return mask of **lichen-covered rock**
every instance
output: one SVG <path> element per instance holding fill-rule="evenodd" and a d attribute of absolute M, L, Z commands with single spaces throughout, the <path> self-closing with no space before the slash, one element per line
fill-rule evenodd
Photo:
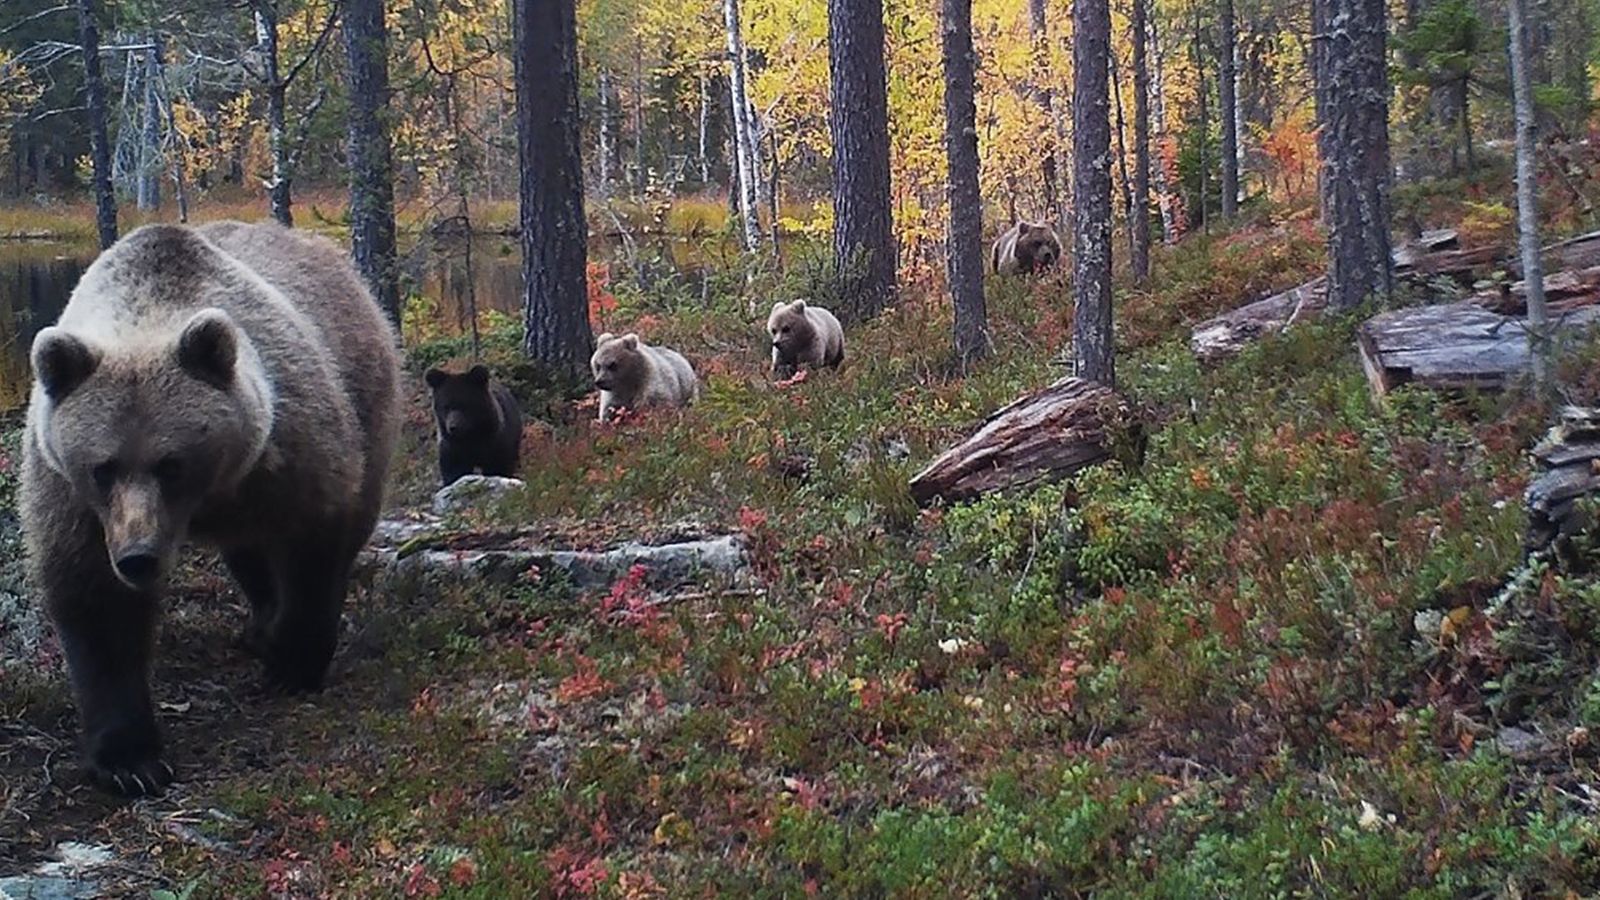
<path fill-rule="evenodd" d="M 102 847 L 66 841 L 55 849 L 56 860 L 41 863 L 29 874 L 0 877 L 0 900 L 87 900 L 107 895 L 107 886 L 103 877 L 115 867 L 116 861 L 110 851 Z"/>
<path fill-rule="evenodd" d="M 468 510 L 491 507 L 509 494 L 522 489 L 526 484 L 519 479 L 475 474 L 464 476 L 438 491 L 433 498 L 433 513 L 443 516 L 459 514 Z"/>
<path fill-rule="evenodd" d="M 38 606 L 29 599 L 24 569 L 20 521 L 10 509 L 0 509 L 0 669 L 8 662 L 30 659 L 44 632 L 44 625 Z"/>
<path fill-rule="evenodd" d="M 731 534 L 702 539 L 658 545 L 629 542 L 605 551 L 569 550 L 521 547 L 461 549 L 430 549 L 408 554 L 379 550 L 379 557 L 393 573 L 421 575 L 452 574 L 489 582 L 507 583 L 527 578 L 531 572 L 561 571 L 580 589 L 603 587 L 615 582 L 635 566 L 643 566 L 645 582 L 652 587 L 663 588 L 685 584 L 707 576 L 734 575 L 747 568 L 748 562 L 743 540 Z"/>

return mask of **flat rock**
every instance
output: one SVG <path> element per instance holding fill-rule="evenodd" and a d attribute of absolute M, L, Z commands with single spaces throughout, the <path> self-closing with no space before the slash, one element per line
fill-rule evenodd
<path fill-rule="evenodd" d="M 507 495 L 525 487 L 525 483 L 519 479 L 494 476 L 468 475 L 437 491 L 433 499 L 433 512 L 440 516 L 458 514 L 471 509 L 481 509 L 491 507 Z"/>
<path fill-rule="evenodd" d="M 88 900 L 105 895 L 101 875 L 115 863 L 113 855 L 104 847 L 65 841 L 55 849 L 56 859 L 39 864 L 30 874 L 0 878 L 0 900 Z"/>
<path fill-rule="evenodd" d="M 433 548 L 401 553 L 404 542 L 375 546 L 367 557 L 379 567 L 398 575 L 465 577 L 491 583 L 507 584 L 528 578 L 532 571 L 562 571 L 580 590 L 609 586 L 635 566 L 643 566 L 646 584 L 659 589 L 682 585 L 710 576 L 736 575 L 748 569 L 749 558 L 742 536 L 725 534 L 659 544 L 627 542 L 607 550 L 576 550 L 528 546 L 511 539 L 503 546 L 477 546 L 469 549 Z M 388 530 L 391 535 L 405 535 L 407 530 L 397 525 Z"/>

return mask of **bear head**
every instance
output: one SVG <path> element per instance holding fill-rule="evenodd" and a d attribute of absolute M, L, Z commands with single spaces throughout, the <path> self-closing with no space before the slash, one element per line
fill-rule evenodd
<path fill-rule="evenodd" d="M 1014 255 L 1026 271 L 1041 272 L 1054 266 L 1061 256 L 1061 245 L 1058 237 L 1051 225 L 1020 222 Z"/>
<path fill-rule="evenodd" d="M 769 316 L 767 328 L 773 347 L 782 359 L 793 360 L 801 353 L 813 346 L 816 338 L 816 330 L 806 313 L 807 303 L 803 299 L 787 304 L 779 303 L 774 306 Z"/>
<path fill-rule="evenodd" d="M 99 518 L 113 571 L 130 588 L 150 591 L 168 574 L 193 518 L 208 498 L 231 493 L 263 457 L 273 425 L 273 392 L 251 341 L 223 309 L 208 308 L 193 312 L 174 329 L 148 329 L 138 341 L 109 341 L 54 325 L 40 331 L 32 344 L 31 361 L 36 383 L 31 411 L 33 432 L 42 459 Z"/>
<path fill-rule="evenodd" d="M 641 351 L 638 335 L 631 333 L 618 337 L 606 332 L 597 338 L 597 348 L 591 359 L 591 367 L 596 387 L 604 391 L 628 394 L 644 383 L 648 373 L 648 362 Z"/>
<path fill-rule="evenodd" d="M 453 374 L 436 368 L 426 371 L 425 380 L 431 392 L 433 407 L 440 436 L 458 439 L 485 438 L 498 432 L 503 424 L 500 408 L 490 391 L 490 374 L 488 368 L 480 364 L 474 366 L 465 373 Z"/>

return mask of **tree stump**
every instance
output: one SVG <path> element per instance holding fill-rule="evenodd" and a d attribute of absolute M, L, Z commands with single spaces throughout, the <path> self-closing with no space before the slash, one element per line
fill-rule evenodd
<path fill-rule="evenodd" d="M 1059 480 L 1090 465 L 1104 461 L 1113 454 L 1120 432 L 1133 419 L 1126 403 L 1114 390 L 1084 379 L 1069 376 L 1017 400 L 993 413 L 975 433 L 938 457 L 911 480 L 909 489 L 917 503 L 926 506 L 935 499 L 957 502 L 1042 480 Z M 1137 443 L 1141 433 L 1135 423 L 1130 434 Z"/>
<path fill-rule="evenodd" d="M 1470 301 L 1450 304 L 1400 309 L 1377 315 L 1357 328 L 1357 341 L 1362 365 L 1375 395 L 1381 397 L 1402 384 L 1415 383 L 1438 389 L 1501 389 L 1512 378 L 1531 370 L 1531 359 L 1526 319 L 1501 315 Z M 1600 322 L 1600 306 L 1589 306 L 1571 311 L 1556 323 L 1557 331 L 1576 331 Z"/>

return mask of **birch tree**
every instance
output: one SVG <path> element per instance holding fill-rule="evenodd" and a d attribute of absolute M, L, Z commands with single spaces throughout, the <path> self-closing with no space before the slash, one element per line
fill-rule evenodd
<path fill-rule="evenodd" d="M 1528 327 L 1535 382 L 1542 388 L 1548 383 L 1549 326 L 1544 288 L 1536 203 L 1536 156 L 1537 124 L 1532 93 L 1533 78 L 1530 71 L 1527 0 L 1509 0 L 1509 46 L 1516 131 L 1515 142 L 1515 158 L 1518 237 L 1528 314 Z"/>
<path fill-rule="evenodd" d="M 759 178 L 755 129 L 748 92 L 745 48 L 740 25 L 738 0 L 723 0 L 729 62 L 730 101 L 732 109 L 736 203 L 745 250 L 754 252 L 761 247 L 761 232 L 759 218 Z"/>

